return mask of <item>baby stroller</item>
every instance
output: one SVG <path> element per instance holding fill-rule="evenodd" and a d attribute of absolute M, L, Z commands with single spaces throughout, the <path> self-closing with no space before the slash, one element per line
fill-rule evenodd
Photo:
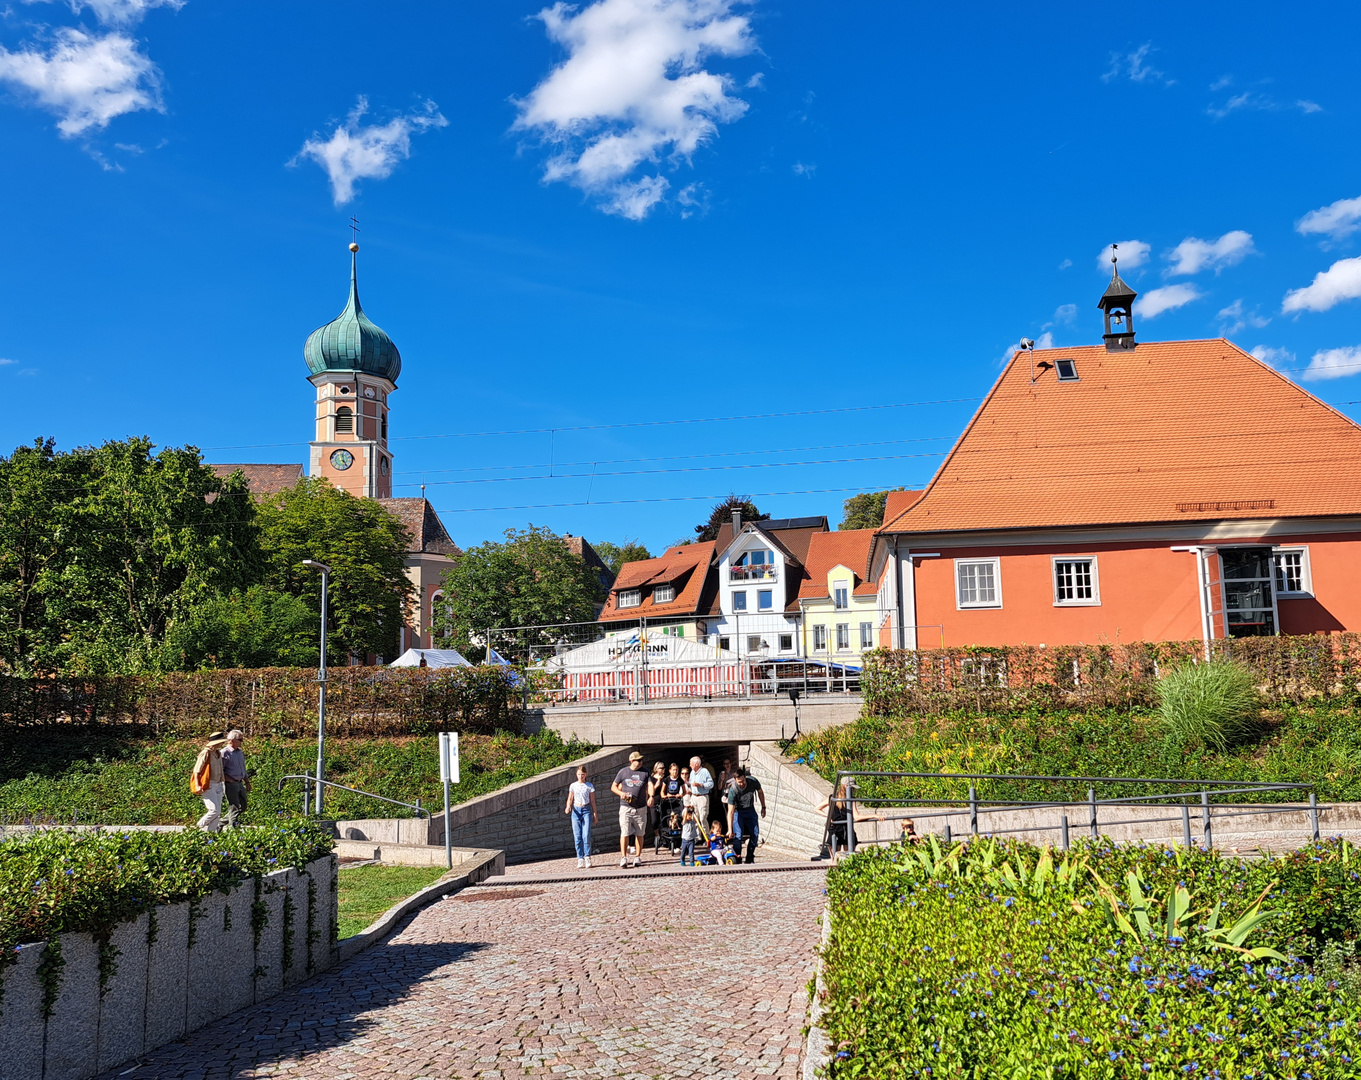
<path fill-rule="evenodd" d="M 654 854 L 659 852 L 661 845 L 666 844 L 673 855 L 679 855 L 681 844 L 683 809 L 683 801 L 678 798 L 662 798 L 658 804 L 658 814 L 654 839 Z"/>

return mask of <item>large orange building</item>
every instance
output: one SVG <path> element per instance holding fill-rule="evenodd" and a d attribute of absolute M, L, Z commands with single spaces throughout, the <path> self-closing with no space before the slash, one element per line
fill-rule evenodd
<path fill-rule="evenodd" d="M 881 640 L 894 647 L 1088 643 L 1202 639 L 1281 633 L 1306 634 L 1361 629 L 1361 477 L 1351 464 L 1361 457 L 1361 427 L 1230 342 L 1223 339 L 1135 344 L 1130 308 L 1135 295 L 1115 274 L 1101 305 L 1108 311 L 1105 345 L 1017 351 L 925 491 L 892 500 L 872 548 L 866 574 L 879 584 L 879 605 L 890 613 Z"/>

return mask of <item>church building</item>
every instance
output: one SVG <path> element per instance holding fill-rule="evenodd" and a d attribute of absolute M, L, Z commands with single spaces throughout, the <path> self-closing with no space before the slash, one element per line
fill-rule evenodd
<path fill-rule="evenodd" d="M 336 318 L 310 333 L 304 346 L 304 356 L 315 393 L 314 435 L 305 474 L 327 479 L 332 485 L 355 496 L 374 499 L 400 520 L 412 538 L 405 560 L 407 574 L 416 589 L 416 599 L 401 633 L 398 651 L 431 646 L 431 614 L 438 600 L 442 574 L 460 552 L 427 499 L 392 497 L 393 456 L 389 448 L 389 403 L 401 371 L 401 355 L 390 337 L 367 317 L 360 303 L 357 282 L 357 243 L 351 243 L 351 280 L 346 306 Z M 224 477 L 240 469 L 258 499 L 286 490 L 304 474 L 301 464 L 213 464 L 213 470 Z"/>

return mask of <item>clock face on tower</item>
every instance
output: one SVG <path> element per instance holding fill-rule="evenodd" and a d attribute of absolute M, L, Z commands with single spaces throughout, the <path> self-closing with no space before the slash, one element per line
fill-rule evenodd
<path fill-rule="evenodd" d="M 349 469 L 354 464 L 354 456 L 350 451 L 343 449 L 339 449 L 330 454 L 330 462 L 337 470 L 344 471 Z"/>
<path fill-rule="evenodd" d="M 380 468 L 382 475 L 386 476 L 388 473 L 389 467 L 387 458 L 382 458 L 380 462 Z"/>

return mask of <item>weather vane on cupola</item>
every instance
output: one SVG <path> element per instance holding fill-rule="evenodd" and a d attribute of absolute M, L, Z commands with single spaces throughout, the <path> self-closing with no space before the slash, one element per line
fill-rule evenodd
<path fill-rule="evenodd" d="M 1119 351 L 1135 348 L 1135 334 L 1133 326 L 1132 305 L 1138 294 L 1120 278 L 1118 271 L 1118 244 L 1111 244 L 1112 279 L 1097 306 L 1104 311 L 1105 329 L 1103 337 L 1108 351 Z"/>

